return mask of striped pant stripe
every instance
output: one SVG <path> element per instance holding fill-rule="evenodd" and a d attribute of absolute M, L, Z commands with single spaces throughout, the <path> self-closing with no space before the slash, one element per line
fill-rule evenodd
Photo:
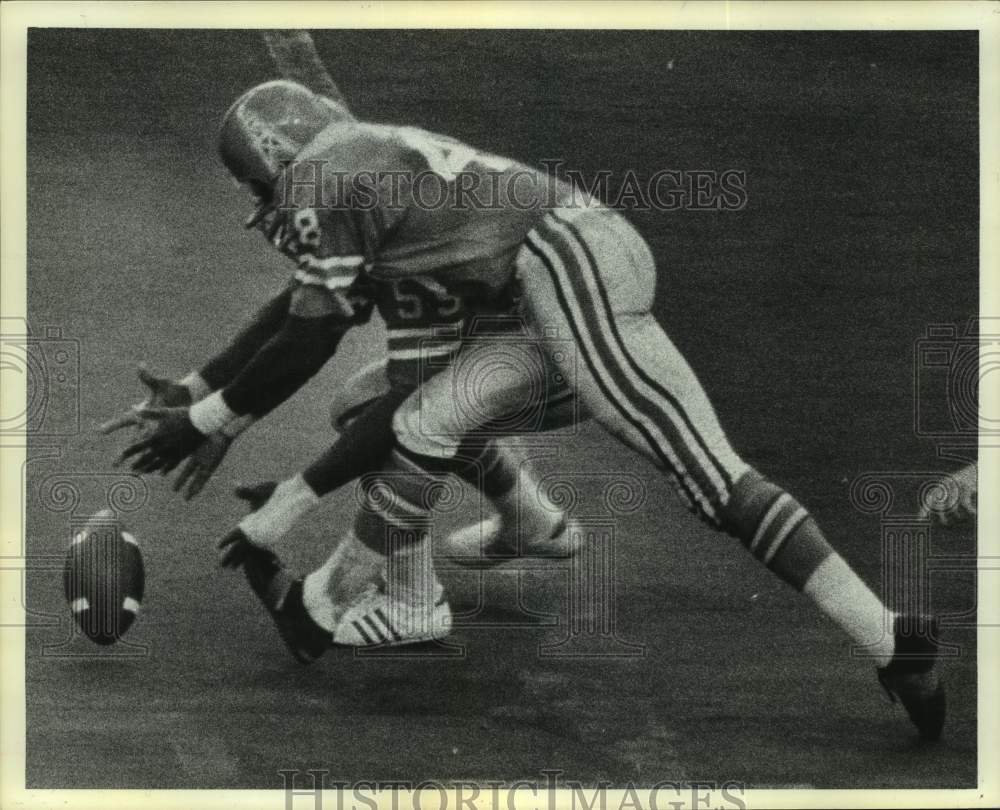
<path fill-rule="evenodd" d="M 696 496 L 696 491 L 685 475 L 683 466 L 666 441 L 657 441 L 647 421 L 639 417 L 609 377 L 604 368 L 598 361 L 590 339 L 590 334 L 585 335 L 580 328 L 583 320 L 570 304 L 571 295 L 575 303 L 576 296 L 567 291 L 568 284 L 564 282 L 556 268 L 561 263 L 551 246 L 530 234 L 524 243 L 542 264 L 551 278 L 559 306 L 573 334 L 574 340 L 594 380 L 604 397 L 638 433 L 664 468 L 673 472 L 680 493 L 691 506 L 705 499 Z"/>
<path fill-rule="evenodd" d="M 711 466 L 709 470 L 710 474 L 717 472 L 723 483 L 724 489 L 728 492 L 734 482 L 729 472 L 712 453 L 680 401 L 656 380 L 646 373 L 630 353 L 620 333 L 604 282 L 601 277 L 597 263 L 590 248 L 575 225 L 554 215 L 553 219 L 559 222 L 572 234 L 587 258 L 587 268 L 604 308 L 605 320 L 617 344 L 621 354 L 626 360 L 634 375 L 656 394 L 669 402 L 675 414 L 682 420 L 685 432 L 698 446 Z"/>
<path fill-rule="evenodd" d="M 688 475 L 695 487 L 714 508 L 724 503 L 732 483 L 730 477 L 718 474 L 721 466 L 707 450 L 702 439 L 678 401 L 661 387 L 647 384 L 648 375 L 637 373 L 638 365 L 627 351 L 618 329 L 592 254 L 576 231 L 557 224 L 555 228 L 547 228 L 547 235 L 555 236 L 550 243 L 559 252 L 581 308 L 587 328 L 603 358 L 605 367 L 615 378 L 621 391 L 644 416 L 655 424 L 680 460 L 680 475 Z M 609 342 L 608 335 L 615 339 L 616 343 Z M 553 217 L 547 223 L 557 223 Z M 563 243 L 561 252 L 557 246 Z"/>

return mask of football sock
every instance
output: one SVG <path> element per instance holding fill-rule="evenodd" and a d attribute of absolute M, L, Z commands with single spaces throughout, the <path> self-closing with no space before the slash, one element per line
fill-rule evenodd
<path fill-rule="evenodd" d="M 894 641 L 891 629 L 894 616 L 830 545 L 812 517 L 792 496 L 751 469 L 736 482 L 726 507 L 725 529 L 740 540 L 754 556 L 783 580 L 804 593 L 880 666 L 886 665 L 892 657 Z"/>
<path fill-rule="evenodd" d="M 434 604 L 443 597 L 443 589 L 438 580 L 434 570 L 430 538 L 426 537 L 419 542 L 406 545 L 400 548 L 388 558 L 385 574 L 387 593 L 393 598 L 405 603 L 416 605 L 426 605 L 432 612 Z"/>
<path fill-rule="evenodd" d="M 361 505 L 355 520 L 355 536 L 365 547 L 382 556 L 385 565 L 384 576 L 387 593 L 395 599 L 417 605 L 434 604 L 441 597 L 441 587 L 434 572 L 431 545 L 433 518 L 431 510 L 449 488 L 446 477 L 432 475 L 408 458 L 394 450 L 381 471 L 370 478 L 360 493 Z"/>
<path fill-rule="evenodd" d="M 419 542 L 429 536 L 432 523 L 431 510 L 447 487 L 443 480 L 432 475 L 393 449 L 381 471 L 364 481 L 358 494 L 361 505 L 355 520 L 355 533 L 359 541 L 377 553 L 387 556 Z"/>
<path fill-rule="evenodd" d="M 290 479 L 280 482 L 266 502 L 258 509 L 245 516 L 238 525 L 249 540 L 260 545 L 269 546 L 276 544 L 300 519 L 319 504 L 319 499 L 300 474 Z"/>

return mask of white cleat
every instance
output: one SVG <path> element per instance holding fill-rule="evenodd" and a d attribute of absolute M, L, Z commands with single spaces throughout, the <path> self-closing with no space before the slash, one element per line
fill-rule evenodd
<path fill-rule="evenodd" d="M 427 600 L 419 603 L 402 600 L 388 594 L 381 585 L 373 585 L 360 595 L 343 614 L 333 634 L 333 645 L 356 647 L 395 646 L 443 639 L 452 631 L 452 612 L 439 587 L 434 589 L 436 601 Z"/>
<path fill-rule="evenodd" d="M 468 568 L 489 568 L 505 562 L 530 559 L 549 560 L 567 559 L 576 555 L 584 544 L 583 533 L 574 521 L 562 517 L 549 533 L 530 538 L 519 544 L 514 532 L 505 530 L 499 516 L 495 515 L 457 530 L 450 535 L 447 541 L 449 561 Z"/>

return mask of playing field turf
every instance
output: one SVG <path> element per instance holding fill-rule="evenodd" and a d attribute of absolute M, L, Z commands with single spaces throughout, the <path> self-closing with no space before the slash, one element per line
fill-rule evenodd
<path fill-rule="evenodd" d="M 29 322 L 36 336 L 55 326 L 79 348 L 79 436 L 32 443 L 26 474 L 29 632 L 27 639 L 28 787 L 281 787 L 280 769 L 326 768 L 332 779 L 536 779 L 544 766 L 581 781 L 736 780 L 756 786 L 909 787 L 974 786 L 976 777 L 976 637 L 966 626 L 947 630 L 961 653 L 944 664 L 952 708 L 942 743 L 920 748 L 901 708 L 888 703 L 869 664 L 805 600 L 773 579 L 733 540 L 709 532 L 682 508 L 653 469 L 586 425 L 540 466 L 549 473 L 571 472 L 595 492 L 625 471 L 645 480 L 647 502 L 615 524 L 615 649 L 635 657 L 557 656 L 539 650 L 567 635 L 565 569 L 522 574 L 526 606 L 561 619 L 556 627 L 517 611 L 516 572 L 484 575 L 485 608 L 458 625 L 453 656 L 370 658 L 338 653 L 303 669 L 288 656 L 241 576 L 218 571 L 214 544 L 242 512 L 229 493 L 234 482 L 289 475 L 331 439 L 325 408 L 338 379 L 381 350 L 377 326 L 350 336 L 340 357 L 291 402 L 243 438 L 202 496 L 188 506 L 155 476 L 125 518 L 143 545 L 148 593 L 127 645 L 100 650 L 74 634 L 62 594 L 61 561 L 74 521 L 106 505 L 108 489 L 128 477 L 110 467 L 125 438 L 98 439 L 86 432 L 139 397 L 136 363 L 178 376 L 202 361 L 286 280 L 285 261 L 240 227 L 248 204 L 216 159 L 214 137 L 222 113 L 240 91 L 274 75 L 256 34 L 32 30 L 29 49 L 28 236 Z M 591 176 L 601 169 L 647 178 L 660 169 L 745 170 L 748 204 L 739 212 L 637 211 L 629 215 L 653 248 L 660 270 L 656 312 L 701 377 L 738 449 L 811 508 L 833 542 L 873 585 L 880 583 L 881 518 L 851 505 L 851 483 L 866 472 L 953 470 L 914 429 L 914 348 L 931 323 L 961 324 L 978 310 L 977 46 L 974 33 L 408 32 L 318 33 L 317 46 L 358 113 L 378 120 L 416 124 L 528 162 L 556 159 Z M 351 494 L 341 494 L 295 536 L 288 559 L 303 570 L 321 560 L 351 512 Z M 952 614 L 976 606 L 971 574 L 935 573 L 932 607 Z M 934 530 L 932 552 L 957 557 L 975 554 L 972 530 Z M 442 573 L 457 606 L 475 614 L 478 575 Z M 57 496 L 64 478 L 80 491 L 76 505 Z M 73 434 L 72 420 L 51 429 Z"/>

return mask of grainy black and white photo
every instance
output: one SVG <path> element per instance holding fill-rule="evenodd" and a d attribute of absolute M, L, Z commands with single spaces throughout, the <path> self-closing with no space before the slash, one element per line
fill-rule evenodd
<path fill-rule="evenodd" d="M 29 26 L 26 36 L 26 312 L 3 311 L 3 378 L 26 385 L 25 406 L 3 412 L 3 443 L 26 454 L 11 474 L 24 499 L 21 577 L 24 637 L 25 789 L 266 789 L 265 806 L 363 808 L 401 788 L 417 810 L 508 806 L 505 789 L 519 787 L 536 808 L 754 808 L 753 791 L 850 789 L 972 789 L 980 787 L 977 683 L 997 676 L 976 654 L 984 555 L 977 533 L 979 447 L 999 430 L 978 404 L 1000 328 L 981 301 L 980 232 L 980 30 L 643 30 L 486 28 L 354 28 L 245 28 L 235 9 L 229 28 Z"/>

